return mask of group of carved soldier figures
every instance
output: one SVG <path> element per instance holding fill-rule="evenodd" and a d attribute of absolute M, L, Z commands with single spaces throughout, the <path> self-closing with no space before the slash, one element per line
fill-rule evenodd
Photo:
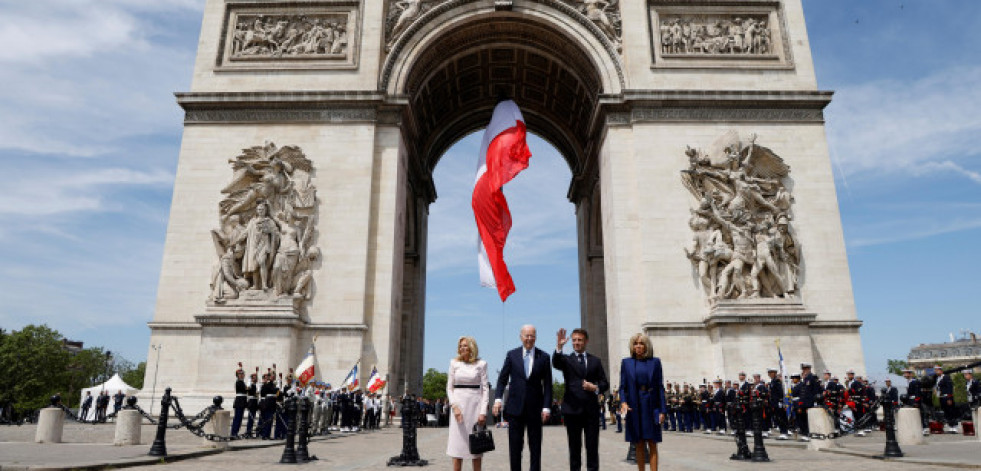
<path fill-rule="evenodd" d="M 666 395 L 668 407 L 666 430 L 690 433 L 701 428 L 705 433 L 734 434 L 736 419 L 741 420 L 747 430 L 752 425 L 750 404 L 757 400 L 763 407 L 763 434 L 768 437 L 771 429 L 779 431 L 778 440 L 788 440 L 790 431 L 797 431 L 799 441 L 810 441 L 807 411 L 814 406 L 822 408 L 832 417 L 837 434 L 853 432 L 858 436 L 865 436 L 877 422 L 874 412 L 874 404 L 887 402 L 896 407 L 901 406 L 920 408 L 925 434 L 927 423 L 932 414 L 932 394 L 937 393 L 948 426 L 947 433 L 956 433 L 958 414 L 953 403 L 953 382 L 939 370 L 933 387 L 923 387 L 908 369 L 904 375 L 909 381 L 907 394 L 902 396 L 888 378 L 885 382 L 885 387 L 878 391 L 865 379 L 849 370 L 843 383 L 829 371 L 823 372 L 823 381 L 811 372 L 811 365 L 804 362 L 801 366 L 801 373 L 791 375 L 789 394 L 775 368 L 768 369 L 769 380 L 763 380 L 758 373 L 749 380 L 744 372 L 740 372 L 738 381 L 716 379 L 712 384 L 692 385 L 667 382 Z M 968 371 L 966 388 L 969 402 L 975 407 L 981 402 L 981 385 Z M 858 423 L 867 413 L 869 418 Z"/>
<path fill-rule="evenodd" d="M 257 381 L 259 372 L 251 374 L 250 381 L 246 381 L 244 370 L 240 368 L 236 371 L 235 394 L 231 432 L 233 436 L 239 435 L 243 420 L 246 422 L 245 434 L 264 439 L 283 439 L 287 432 L 287 423 L 282 404 L 289 397 L 310 397 L 312 407 L 310 425 L 310 434 L 326 434 L 331 430 L 349 432 L 378 429 L 382 422 L 384 401 L 380 394 L 347 389 L 333 390 L 329 384 L 311 382 L 303 387 L 295 377 L 291 368 L 285 378 L 281 372 L 277 374 L 274 364 L 262 377 L 261 383 Z"/>
<path fill-rule="evenodd" d="M 346 17 L 319 18 L 314 15 L 309 16 L 285 15 L 276 17 L 257 15 L 253 17 L 240 17 L 232 38 L 232 56 L 267 56 L 272 57 L 322 55 L 345 55 L 348 47 L 348 34 L 346 30 Z"/>
<path fill-rule="evenodd" d="M 682 181 L 698 202 L 698 207 L 691 210 L 690 226 L 693 231 L 692 241 L 685 251 L 709 300 L 749 298 L 790 298 L 798 292 L 801 257 L 800 248 L 791 226 L 791 207 L 794 201 L 788 186 L 790 167 L 769 149 L 756 144 L 754 135 L 745 144 L 734 131 L 720 138 L 709 152 L 688 148 L 689 168 L 682 172 Z"/>
<path fill-rule="evenodd" d="M 672 18 L 661 21 L 661 46 L 663 54 L 771 54 L 771 38 L 766 19 L 749 17 L 743 18 L 735 17 L 733 18 Z"/>

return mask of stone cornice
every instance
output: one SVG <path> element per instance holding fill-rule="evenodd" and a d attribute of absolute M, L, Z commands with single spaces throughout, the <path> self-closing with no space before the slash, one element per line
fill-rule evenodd
<path fill-rule="evenodd" d="M 833 92 L 827 91 L 767 91 L 683 90 L 627 90 L 619 97 L 609 96 L 602 98 L 600 107 L 605 121 L 593 123 L 613 126 L 622 126 L 648 122 L 769 122 L 824 123 L 823 109 L 830 103 Z"/>
<path fill-rule="evenodd" d="M 195 322 L 148 322 L 147 325 L 152 330 L 201 330 L 201 325 Z"/>

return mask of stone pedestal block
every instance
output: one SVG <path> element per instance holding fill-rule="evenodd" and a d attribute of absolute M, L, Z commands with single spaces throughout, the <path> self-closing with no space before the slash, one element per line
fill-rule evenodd
<path fill-rule="evenodd" d="M 116 419 L 114 445 L 118 446 L 127 445 L 139 445 L 141 442 L 141 434 L 142 416 L 137 409 L 125 409 L 118 412 Z"/>
<path fill-rule="evenodd" d="M 900 408 L 896 416 L 896 439 L 900 446 L 925 444 L 925 439 L 922 432 L 923 429 L 919 409 L 908 407 Z"/>
<path fill-rule="evenodd" d="M 808 423 L 811 435 L 829 436 L 835 432 L 834 424 L 832 418 L 823 408 L 817 407 L 813 407 L 808 410 Z M 834 448 L 839 446 L 837 440 L 829 438 L 825 439 L 819 438 L 812 438 L 808 444 L 808 449 L 814 451 L 829 448 Z"/>
<path fill-rule="evenodd" d="M 40 443 L 61 443 L 63 434 L 65 412 L 61 408 L 49 407 L 41 410 L 39 415 L 39 419 L 35 438 L 35 442 Z"/>
<path fill-rule="evenodd" d="M 205 427 L 205 432 L 221 436 L 230 436 L 231 415 L 230 411 L 224 410 L 214 412 L 216 413 Z M 228 449 L 228 442 L 219 442 L 203 439 L 204 447 L 223 449 Z"/>

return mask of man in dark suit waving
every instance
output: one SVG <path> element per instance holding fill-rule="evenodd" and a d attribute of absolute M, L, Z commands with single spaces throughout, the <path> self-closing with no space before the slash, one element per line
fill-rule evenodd
<path fill-rule="evenodd" d="M 584 329 L 574 329 L 571 336 L 574 353 L 567 355 L 561 351 L 569 339 L 566 335 L 566 329 L 560 329 L 557 334 L 557 346 L 552 358 L 552 366 L 563 373 L 566 389 L 561 408 L 565 422 L 569 447 L 570 469 L 576 471 L 581 469 L 581 452 L 583 435 L 585 436 L 586 456 L 586 470 L 595 471 L 599 469 L 598 447 L 600 412 L 598 397 L 610 388 L 605 371 L 599 358 L 587 352 L 588 334 Z"/>
<path fill-rule="evenodd" d="M 510 382 L 507 402 L 503 407 L 504 418 L 508 423 L 510 467 L 512 471 L 520 471 L 524 432 L 527 431 L 531 471 L 541 471 L 541 461 L 542 425 L 549 419 L 549 410 L 552 400 L 552 376 L 549 355 L 535 346 L 537 334 L 534 326 L 526 325 L 522 327 L 520 337 L 523 346 L 508 352 L 497 382 L 493 412 L 495 416 L 501 412 L 503 393 Z"/>

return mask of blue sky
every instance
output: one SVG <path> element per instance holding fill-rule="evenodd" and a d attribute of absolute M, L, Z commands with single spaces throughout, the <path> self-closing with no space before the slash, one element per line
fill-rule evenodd
<path fill-rule="evenodd" d="M 0 4 L 0 122 L 0 233 L 0 327 L 14 330 L 28 323 L 48 323 L 69 337 L 105 347 L 137 362 L 145 357 L 166 228 L 183 117 L 171 93 L 188 90 L 201 19 L 203 0 L 46 0 Z M 820 88 L 837 91 L 828 111 L 828 130 L 851 269 L 869 372 L 882 373 L 886 358 L 904 357 L 915 344 L 942 340 L 963 328 L 981 331 L 976 301 L 981 223 L 981 146 L 974 143 L 981 130 L 981 50 L 975 46 L 981 26 L 981 2 L 970 0 L 805 0 L 805 13 Z M 494 291 L 476 287 L 473 233 L 459 228 L 472 222 L 467 204 L 479 134 L 464 139 L 444 156 L 434 175 L 441 198 L 431 207 L 426 365 L 443 369 L 454 348 L 451 340 L 461 333 L 479 331 L 483 356 L 496 363 L 504 347 L 516 346 L 516 331 L 529 319 L 540 326 L 540 345 L 551 347 L 557 327 L 579 325 L 574 207 L 565 200 L 569 172 L 554 150 L 536 138 L 530 142 L 535 156 L 531 168 L 506 188 L 516 220 L 507 252 L 518 288 L 502 316 Z"/>

